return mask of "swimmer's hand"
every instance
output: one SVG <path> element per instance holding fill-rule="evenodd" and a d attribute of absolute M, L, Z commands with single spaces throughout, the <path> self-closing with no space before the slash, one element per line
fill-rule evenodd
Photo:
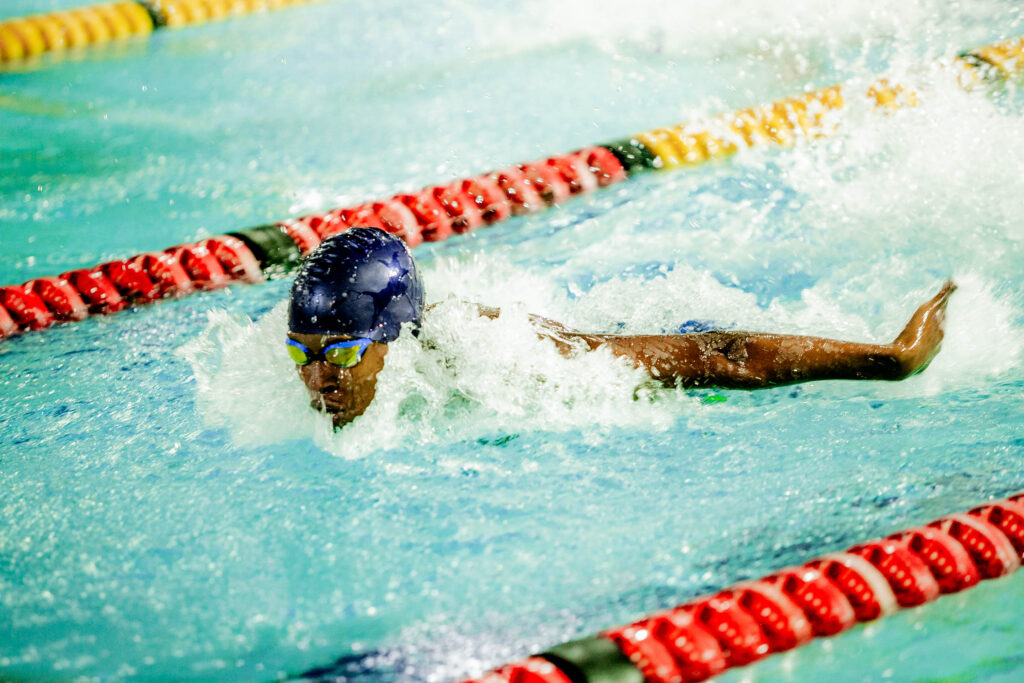
<path fill-rule="evenodd" d="M 944 334 L 945 316 L 949 298 L 958 287 L 953 280 L 947 280 L 936 295 L 917 309 L 904 329 L 891 345 L 899 365 L 899 375 L 894 379 L 901 379 L 919 372 L 925 368 L 939 351 Z"/>

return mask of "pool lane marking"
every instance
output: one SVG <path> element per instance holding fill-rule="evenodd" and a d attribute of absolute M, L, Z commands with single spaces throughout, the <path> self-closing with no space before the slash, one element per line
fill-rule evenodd
<path fill-rule="evenodd" d="M 699 597 L 673 608 L 648 615 L 628 625 L 602 631 L 592 636 L 554 646 L 519 662 L 502 666 L 463 683 L 675 683 L 704 680 L 720 673 L 805 644 L 815 638 L 836 635 L 861 622 L 873 621 L 902 608 L 917 606 L 973 586 L 982 580 L 1003 577 L 1018 571 L 1024 554 L 1024 492 L 1001 501 L 975 507 L 965 514 L 951 514 L 930 523 L 833 553 L 752 581 L 741 582 L 709 596 Z"/>
<path fill-rule="evenodd" d="M 659 128 L 571 153 L 522 164 L 381 200 L 276 222 L 128 258 L 0 288 L 0 338 L 94 315 L 240 282 L 255 282 L 293 269 L 321 240 L 351 227 L 377 227 L 398 235 L 412 248 L 424 241 L 438 241 L 519 215 L 533 213 L 640 173 L 691 167 L 732 156 L 741 149 L 769 145 L 786 145 L 831 134 L 839 123 L 834 115 L 859 96 L 847 85 L 836 85 L 719 116 L 704 121 Z M 1024 38 L 1014 38 L 967 51 L 949 62 L 961 85 L 972 89 L 1024 74 Z M 98 35 L 98 17 L 132 17 L 132 26 L 145 28 L 148 17 L 139 16 L 137 2 L 108 4 L 86 24 L 80 10 L 60 14 L 40 40 Z M 284 0 L 162 0 L 152 3 L 153 13 L 177 21 L 213 19 L 237 6 L 266 7 L 289 4 Z M 914 91 L 880 78 L 859 95 L 878 110 L 888 111 L 917 104 Z M 11 33 L 23 25 L 0 24 L 0 50 Z M 81 30 L 60 33 L 53 27 L 62 21 Z"/>
<path fill-rule="evenodd" d="M 112 2 L 63 10 L 0 21 L 0 63 L 14 62 L 39 56 L 48 52 L 54 53 L 136 37 L 147 37 L 152 31 L 162 28 L 176 28 L 261 11 L 275 10 L 292 5 L 308 4 L 318 0 L 127 0 L 120 2 Z"/>

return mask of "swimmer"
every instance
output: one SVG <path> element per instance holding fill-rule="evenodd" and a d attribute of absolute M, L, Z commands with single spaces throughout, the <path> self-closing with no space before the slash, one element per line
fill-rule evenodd
<path fill-rule="evenodd" d="M 405 244 L 397 237 L 375 228 L 351 229 L 324 241 L 303 263 L 292 287 L 286 348 L 311 396 L 311 406 L 331 414 L 336 428 L 363 414 L 374 398 L 377 376 L 384 365 L 389 343 L 397 339 L 404 324 L 408 324 L 415 334 L 424 312 L 424 290 L 414 259 Z M 900 380 L 924 369 L 940 348 L 948 299 L 957 286 L 948 280 L 933 298 L 921 305 L 891 344 L 869 344 L 805 336 L 735 331 L 719 331 L 655 335 L 584 334 L 538 316 L 532 317 L 538 336 L 551 340 L 564 355 L 603 348 L 645 370 L 654 379 L 668 386 L 754 389 L 824 379 Z M 479 306 L 480 315 L 497 318 L 499 310 Z"/>

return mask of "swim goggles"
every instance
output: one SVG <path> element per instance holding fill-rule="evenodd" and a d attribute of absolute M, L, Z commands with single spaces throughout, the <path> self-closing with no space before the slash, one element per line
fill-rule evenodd
<path fill-rule="evenodd" d="M 338 342 L 325 347 L 322 353 L 315 353 L 301 343 L 290 338 L 286 338 L 286 344 L 287 352 L 293 361 L 300 366 L 304 366 L 319 358 L 323 358 L 328 363 L 335 366 L 345 368 L 351 368 L 359 363 L 364 352 L 371 342 L 369 338 L 360 338 Z"/>

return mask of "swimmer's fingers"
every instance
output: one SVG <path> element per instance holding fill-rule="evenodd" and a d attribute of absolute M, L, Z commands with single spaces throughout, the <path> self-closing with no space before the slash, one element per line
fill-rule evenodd
<path fill-rule="evenodd" d="M 934 310 L 940 325 L 944 323 L 946 315 L 946 308 L 950 297 L 957 288 L 956 284 L 952 279 L 948 279 L 930 303 Z"/>

